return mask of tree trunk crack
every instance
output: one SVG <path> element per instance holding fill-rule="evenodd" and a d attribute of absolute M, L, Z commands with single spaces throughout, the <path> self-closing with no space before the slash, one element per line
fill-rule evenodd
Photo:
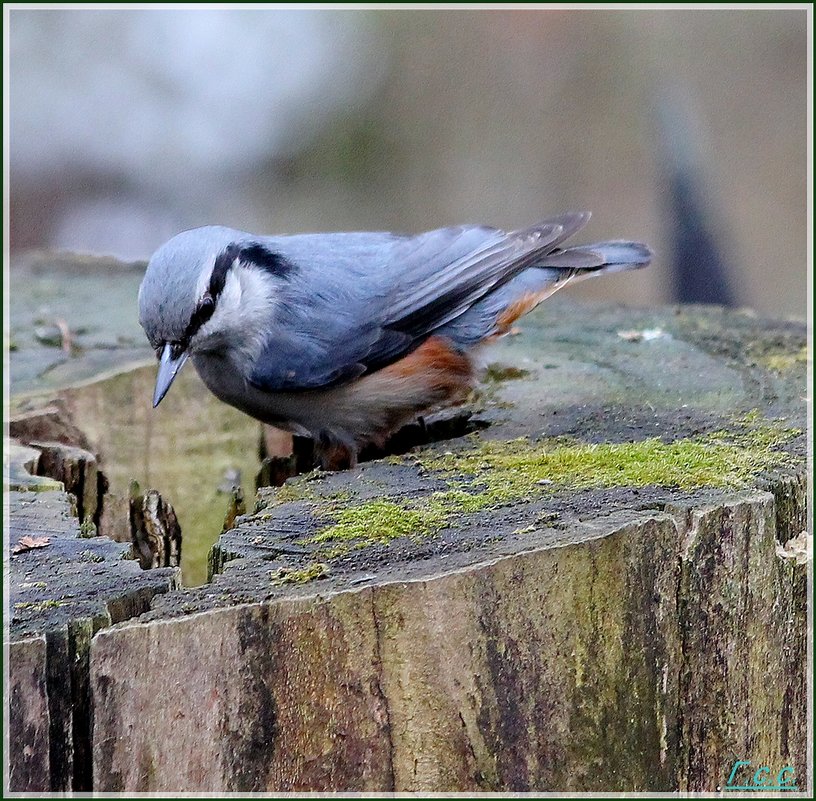
<path fill-rule="evenodd" d="M 383 687 L 383 676 L 382 641 L 383 633 L 377 610 L 376 593 L 372 589 L 371 594 L 371 607 L 375 638 L 376 685 L 377 693 L 382 703 L 385 714 L 385 725 L 388 742 L 388 786 L 382 789 L 386 792 L 392 792 L 396 791 L 395 782 L 395 765 L 394 742 L 389 698 Z"/>

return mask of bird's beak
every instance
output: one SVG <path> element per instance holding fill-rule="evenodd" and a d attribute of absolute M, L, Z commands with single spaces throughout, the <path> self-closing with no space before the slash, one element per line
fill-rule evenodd
<path fill-rule="evenodd" d="M 169 389 L 176 376 L 186 361 L 189 355 L 187 351 L 183 351 L 176 359 L 172 358 L 172 344 L 166 343 L 163 349 L 159 365 L 153 400 L 153 408 L 157 407 Z"/>

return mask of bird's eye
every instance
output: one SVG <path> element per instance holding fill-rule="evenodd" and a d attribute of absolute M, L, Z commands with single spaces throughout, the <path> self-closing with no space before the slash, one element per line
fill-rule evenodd
<path fill-rule="evenodd" d="M 157 360 L 160 360 L 163 352 L 164 346 L 164 342 L 154 346 L 154 350 Z"/>
<path fill-rule="evenodd" d="M 206 293 L 199 302 L 195 317 L 199 325 L 200 325 L 207 321 L 213 314 L 215 306 L 215 302 L 212 296 L 208 293 Z"/>

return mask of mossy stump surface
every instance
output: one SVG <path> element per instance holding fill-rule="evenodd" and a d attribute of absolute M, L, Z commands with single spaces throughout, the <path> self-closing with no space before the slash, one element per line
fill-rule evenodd
<path fill-rule="evenodd" d="M 146 614 L 88 634 L 87 694 L 93 713 L 80 763 L 100 792 L 401 791 L 715 791 L 726 783 L 736 758 L 778 770 L 792 765 L 800 789 L 811 786 L 806 764 L 807 562 L 805 327 L 799 323 L 761 320 L 748 313 L 706 308 L 639 310 L 581 304 L 555 297 L 493 349 L 483 385 L 447 431 L 461 435 L 408 450 L 339 474 L 309 474 L 260 493 L 254 508 L 220 536 L 210 555 L 211 582 L 154 596 Z M 24 639 L 11 685 L 26 702 L 19 742 L 30 762 L 47 758 L 57 729 L 45 713 L 76 701 L 54 698 L 43 636 Z M 74 368 L 62 355 L 43 380 Z M 101 427 L 88 441 L 106 443 Z"/>

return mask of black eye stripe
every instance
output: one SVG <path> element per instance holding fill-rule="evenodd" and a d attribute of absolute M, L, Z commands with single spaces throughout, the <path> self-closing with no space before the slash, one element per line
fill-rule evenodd
<path fill-rule="evenodd" d="M 280 254 L 270 250 L 260 243 L 249 243 L 241 248 L 238 255 L 242 261 L 248 262 L 269 272 L 280 277 L 287 277 L 295 266 Z"/>
<path fill-rule="evenodd" d="M 286 277 L 294 269 L 294 265 L 282 256 L 270 250 L 260 243 L 253 242 L 242 245 L 231 243 L 216 257 L 210 279 L 207 291 L 193 313 L 181 340 L 172 344 L 174 353 L 182 351 L 188 347 L 191 339 L 212 316 L 219 298 L 223 292 L 229 272 L 237 259 L 252 264 L 261 269 L 281 277 Z"/>
<path fill-rule="evenodd" d="M 225 248 L 217 257 L 215 261 L 209 284 L 209 294 L 215 303 L 220 296 L 226 283 L 226 277 L 233 264 L 240 253 L 240 248 L 237 244 L 233 243 Z"/>
<path fill-rule="evenodd" d="M 210 280 L 209 287 L 209 293 L 216 303 L 226 283 L 226 278 L 236 259 L 252 264 L 257 267 L 282 278 L 288 277 L 295 268 L 294 264 L 281 255 L 256 242 L 252 242 L 241 245 L 234 243 L 228 245 L 216 258 Z"/>
<path fill-rule="evenodd" d="M 192 316 L 188 325 L 182 338 L 178 343 L 174 343 L 174 350 L 178 347 L 179 351 L 186 349 L 191 339 L 212 316 L 215 309 L 215 301 L 209 292 L 203 296 Z"/>

